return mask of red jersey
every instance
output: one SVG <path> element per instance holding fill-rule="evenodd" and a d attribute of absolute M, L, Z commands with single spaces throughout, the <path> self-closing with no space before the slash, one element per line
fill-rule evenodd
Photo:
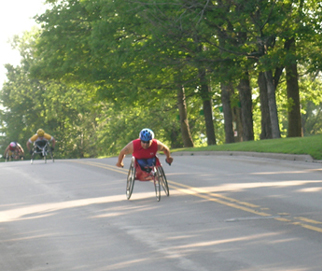
<path fill-rule="evenodd" d="M 150 147 L 146 149 L 144 149 L 141 145 L 140 139 L 137 139 L 132 141 L 133 143 L 133 151 L 132 156 L 133 156 L 137 159 L 147 159 L 155 157 L 158 150 L 158 146 L 157 141 L 156 139 L 152 139 L 152 143 Z"/>

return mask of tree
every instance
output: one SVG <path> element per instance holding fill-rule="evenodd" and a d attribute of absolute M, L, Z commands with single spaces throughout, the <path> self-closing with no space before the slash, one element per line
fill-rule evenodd
<path fill-rule="evenodd" d="M 59 82 L 49 81 L 42 81 L 29 78 L 30 70 L 35 60 L 33 56 L 32 44 L 36 42 L 37 36 L 34 31 L 24 33 L 21 38 L 15 37 L 15 45 L 19 50 L 22 57 L 21 65 L 17 67 L 7 65 L 7 76 L 8 80 L 4 85 L 0 97 L 3 107 L 1 118 L 3 124 L 2 131 L 5 140 L 12 140 L 12 138 L 21 141 L 24 145 L 28 138 L 35 133 L 37 129 L 41 127 L 48 133 L 53 135 L 58 140 L 57 149 L 57 155 L 61 157 L 72 157 L 76 156 L 80 157 L 97 155 L 96 149 L 91 147 L 95 144 L 95 129 L 93 130 L 90 125 L 95 124 L 93 120 L 97 114 L 97 104 L 94 100 L 95 94 L 95 89 L 79 85 L 71 87 Z"/>
<path fill-rule="evenodd" d="M 280 125 L 276 100 L 277 90 L 284 67 L 287 75 L 291 112 L 297 112 L 296 115 L 289 114 L 289 127 L 297 127 L 294 135 L 298 134 L 299 106 L 296 64 L 309 64 L 312 72 L 318 70 L 320 58 L 318 54 L 320 27 L 316 18 L 320 14 L 318 1 L 295 1 L 291 2 L 279 1 L 202 1 L 198 0 L 186 1 L 181 0 L 160 2 L 145 0 L 137 2 L 104 0 L 98 1 L 85 1 L 68 0 L 52 2 L 54 7 L 38 18 L 44 24 L 37 48 L 37 64 L 31 69 L 33 76 L 40 75 L 43 80 L 47 78 L 61 79 L 65 83 L 77 85 L 88 84 L 95 89 L 98 97 L 120 108 L 127 106 L 136 107 L 138 103 L 144 103 L 149 96 L 149 106 L 156 105 L 163 98 L 174 98 L 177 102 L 182 101 L 182 87 L 190 92 L 185 96 L 189 97 L 195 92 L 202 100 L 208 144 L 216 144 L 213 97 L 221 93 L 225 120 L 226 142 L 234 142 L 232 124 L 233 119 L 231 97 L 236 86 L 239 91 L 243 136 L 245 140 L 253 140 L 252 91 L 249 77 L 258 76 L 262 114 L 262 138 L 280 138 Z M 181 130 L 185 132 L 184 139 L 190 138 L 186 120 L 181 122 Z M 181 117 L 187 116 L 184 103 L 178 103 Z M 180 78 L 171 75 L 172 71 L 182 71 L 184 75 Z M 222 85 L 221 91 L 212 86 Z M 315 48 L 309 52 L 302 48 L 310 48 Z M 309 61 L 304 60 L 306 55 L 311 57 Z"/>
<path fill-rule="evenodd" d="M 166 49 L 156 45 L 151 39 L 151 32 L 147 29 L 145 21 L 139 16 L 137 11 L 127 7 L 131 4 L 125 2 L 121 5 L 113 1 L 102 1 L 93 3 L 89 1 L 63 1 L 54 5 L 53 9 L 38 17 L 38 21 L 43 23 L 43 28 L 37 48 L 39 62 L 32 69 L 32 76 L 36 77 L 58 79 L 66 82 L 87 83 L 98 87 L 98 96 L 109 101 L 132 104 L 139 99 L 144 105 L 146 99 L 158 101 L 160 96 L 171 95 L 169 84 L 176 85 L 180 82 L 172 82 L 163 78 L 164 74 L 169 74 L 165 69 L 169 64 L 162 55 L 167 55 Z M 189 138 L 189 128 L 187 120 L 180 123 L 185 126 L 182 130 L 184 138 Z M 179 110 L 184 110 L 184 104 L 179 104 Z M 55 64 L 57 58 L 60 65 Z M 185 144 L 192 145 L 185 140 Z M 181 112 L 182 117 L 185 112 Z M 172 87 L 171 91 L 176 90 Z"/>

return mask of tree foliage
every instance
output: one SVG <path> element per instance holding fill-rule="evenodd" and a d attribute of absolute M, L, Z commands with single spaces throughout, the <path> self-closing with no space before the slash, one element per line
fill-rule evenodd
<path fill-rule="evenodd" d="M 47 0 L 52 7 L 35 19 L 41 24 L 41 30 L 29 32 L 14 41 L 22 56 L 21 66 L 15 67 L 7 65 L 7 81 L 3 86 L 0 98 L 4 107 L 1 113 L 3 145 L 10 140 L 26 141 L 39 126 L 57 138 L 61 157 L 86 157 L 113 154 L 129 141 L 137 136 L 140 129 L 148 127 L 154 130 L 158 138 L 163 140 L 172 147 L 183 147 L 189 136 L 194 145 L 219 143 L 289 135 L 298 136 L 302 126 L 305 134 L 319 133 L 319 128 L 320 87 L 316 82 L 321 68 L 321 24 L 319 20 L 322 10 L 320 1 L 260 1 L 256 0 L 242 1 L 165 0 L 161 1 L 65 0 Z M 178 90 L 184 90 L 184 100 L 181 105 Z M 185 137 L 182 133 L 182 123 L 188 124 Z M 180 112 L 184 103 L 186 112 Z M 316 125 L 309 124 L 315 118 Z"/>

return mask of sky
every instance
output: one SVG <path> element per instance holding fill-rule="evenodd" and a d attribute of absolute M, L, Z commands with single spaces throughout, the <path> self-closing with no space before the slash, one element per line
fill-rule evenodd
<path fill-rule="evenodd" d="M 21 35 L 25 31 L 29 31 L 34 26 L 38 24 L 32 19 L 35 15 L 44 13 L 46 9 L 45 0 L 5 0 L 1 2 L 0 17 L 0 90 L 3 83 L 6 79 L 6 70 L 3 65 L 9 63 L 15 66 L 19 65 L 21 58 L 18 51 L 12 49 L 9 40 L 13 40 L 12 39 L 14 35 Z"/>

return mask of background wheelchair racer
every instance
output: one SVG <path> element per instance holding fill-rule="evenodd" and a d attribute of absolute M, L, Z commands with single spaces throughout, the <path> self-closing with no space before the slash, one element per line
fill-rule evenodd
<path fill-rule="evenodd" d="M 24 151 L 22 147 L 18 142 L 14 141 L 7 146 L 7 147 L 4 152 L 4 158 L 6 158 L 8 154 L 9 159 L 13 158 L 16 159 L 23 159 L 24 153 Z"/>
<path fill-rule="evenodd" d="M 47 143 L 51 141 L 52 143 L 51 151 L 54 151 L 55 144 L 56 142 L 54 138 L 50 135 L 46 133 L 45 133 L 43 129 L 38 129 L 35 135 L 34 135 L 30 138 L 29 139 L 26 144 L 30 154 L 34 153 L 33 152 L 30 145 L 33 144 L 35 145 L 35 150 L 37 153 L 41 152 L 41 150 L 37 145 L 44 147 Z"/>

